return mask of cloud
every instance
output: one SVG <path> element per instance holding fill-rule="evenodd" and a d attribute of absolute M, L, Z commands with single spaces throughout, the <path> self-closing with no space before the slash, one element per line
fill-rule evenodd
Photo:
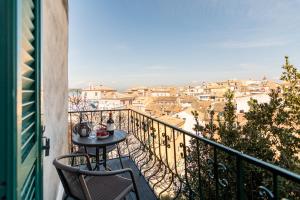
<path fill-rule="evenodd" d="M 248 41 L 228 41 L 224 42 L 219 45 L 220 46 L 224 48 L 244 49 L 251 48 L 260 48 L 284 46 L 290 43 L 291 42 L 287 40 L 275 39 L 269 40 L 271 39 L 264 39 L 266 40 Z"/>

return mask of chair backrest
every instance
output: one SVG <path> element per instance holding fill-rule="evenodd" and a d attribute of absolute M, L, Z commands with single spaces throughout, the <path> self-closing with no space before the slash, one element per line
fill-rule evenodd
<path fill-rule="evenodd" d="M 83 200 L 87 199 L 85 197 L 84 189 L 82 187 L 80 180 L 80 176 L 83 176 L 78 172 L 80 171 L 79 168 L 72 167 L 64 164 L 60 161 L 64 158 L 68 158 L 63 156 L 54 160 L 53 163 L 57 171 L 64 188 L 67 195 L 77 199 Z"/>

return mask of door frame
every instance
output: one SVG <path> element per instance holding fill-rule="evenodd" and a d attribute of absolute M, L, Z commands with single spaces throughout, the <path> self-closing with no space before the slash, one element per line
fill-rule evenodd
<path fill-rule="evenodd" d="M 16 105 L 16 96 L 17 92 L 16 88 L 17 72 L 16 74 L 18 61 L 17 52 L 17 27 L 18 9 L 17 0 L 0 0 L 0 25 L 4 31 L 0 31 L 0 53 L 1 57 L 0 62 L 0 88 L 3 95 L 0 99 L 0 118 L 2 128 L 0 135 L 2 143 L 0 144 L 1 152 L 0 156 L 1 162 L 5 164 L 0 166 L 2 174 L 0 174 L 2 189 L 1 187 L 0 195 L 6 197 L 6 199 L 16 199 L 14 189 L 17 185 L 16 174 L 16 155 L 17 126 Z"/>

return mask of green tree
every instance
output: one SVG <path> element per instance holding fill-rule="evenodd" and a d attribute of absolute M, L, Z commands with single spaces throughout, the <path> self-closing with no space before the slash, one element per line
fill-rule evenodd
<path fill-rule="evenodd" d="M 271 162 L 282 167 L 300 173 L 299 168 L 300 132 L 300 74 L 294 66 L 289 64 L 287 56 L 286 58 L 286 62 L 283 68 L 283 72 L 280 79 L 283 81 L 282 87 L 272 91 L 269 95 L 270 97 L 270 102 L 260 104 L 255 100 L 252 99 L 249 103 L 250 111 L 245 116 L 247 120 L 247 123 L 244 128 L 244 133 L 248 141 L 257 141 L 257 146 L 260 151 L 251 151 L 251 148 L 256 144 L 252 142 L 250 147 L 249 144 L 245 152 L 266 161 Z"/>
<path fill-rule="evenodd" d="M 252 156 L 295 172 L 299 174 L 300 166 L 299 154 L 300 146 L 300 74 L 296 68 L 288 62 L 287 56 L 281 77 L 283 82 L 281 87 L 271 91 L 269 103 L 258 103 L 255 99 L 251 99 L 248 103 L 250 107 L 250 111 L 244 114 L 247 121 L 245 125 L 241 127 L 237 122 L 235 107 L 233 102 L 234 94 L 230 91 L 226 92 L 225 97 L 226 103 L 223 112 L 218 114 L 218 121 L 217 126 L 214 122 L 214 111 L 210 109 L 210 122 L 204 126 L 200 126 L 198 122 L 198 112 L 193 112 L 196 122 L 195 131 L 208 139 L 214 140 L 213 134 L 219 136 L 218 142 Z M 209 195 L 207 192 L 209 188 L 213 190 L 216 189 L 211 184 L 211 180 L 207 174 L 212 166 L 206 161 L 214 156 L 212 148 L 204 144 L 199 145 L 199 141 L 191 140 L 191 166 L 193 167 L 191 171 L 191 177 L 196 177 L 200 174 L 202 184 L 197 186 L 197 177 L 191 180 L 195 188 L 199 187 L 206 188 L 204 191 L 205 196 Z M 272 188 L 272 176 L 264 170 L 247 163 L 244 167 L 245 181 L 244 189 L 248 198 L 252 199 L 258 196 L 258 192 L 257 188 L 262 185 Z M 221 191 L 221 195 L 229 199 L 235 198 L 236 188 L 230 186 L 235 184 L 236 171 L 234 161 L 232 157 L 226 153 L 218 151 L 218 161 L 223 162 L 226 166 L 226 177 L 227 185 Z M 299 185 L 294 185 L 289 182 L 284 180 L 279 181 L 280 192 L 283 196 L 297 199 L 300 190 Z M 198 167 L 196 162 L 199 157 L 199 151 L 202 155 L 200 165 Z M 199 170 L 199 167 L 204 171 Z M 215 196 L 215 199 L 220 198 Z"/>
<path fill-rule="evenodd" d="M 239 142 L 241 137 L 240 130 L 241 128 L 237 122 L 237 118 L 236 114 L 235 105 L 233 101 L 234 97 L 234 93 L 232 91 L 228 90 L 224 95 L 226 103 L 224 108 L 224 112 L 220 115 L 218 115 L 218 125 L 217 132 L 220 136 L 220 142 L 225 145 L 234 148 L 238 148 Z"/>

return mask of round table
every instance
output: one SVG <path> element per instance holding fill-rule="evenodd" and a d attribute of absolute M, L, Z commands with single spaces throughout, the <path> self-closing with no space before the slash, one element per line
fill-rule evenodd
<path fill-rule="evenodd" d="M 80 137 L 79 134 L 74 134 L 73 132 L 72 138 L 72 142 L 77 145 L 81 146 L 90 147 L 95 147 L 96 149 L 96 167 L 99 171 L 99 148 L 102 148 L 103 150 L 103 164 L 105 169 L 107 169 L 106 164 L 107 159 L 106 154 L 106 147 L 108 146 L 117 144 L 125 140 L 127 136 L 127 134 L 125 131 L 119 130 L 115 130 L 113 135 L 111 135 L 107 138 L 103 139 L 100 139 L 88 137 Z"/>

